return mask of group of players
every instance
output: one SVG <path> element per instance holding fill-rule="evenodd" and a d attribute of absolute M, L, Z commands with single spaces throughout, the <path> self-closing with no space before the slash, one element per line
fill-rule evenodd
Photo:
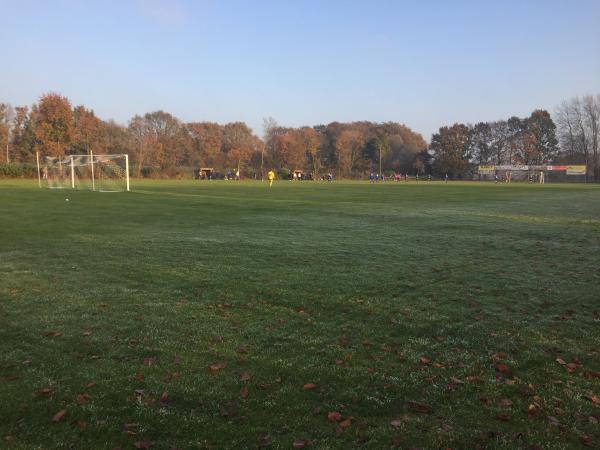
<path fill-rule="evenodd" d="M 369 182 L 372 183 L 385 182 L 386 179 L 384 174 L 378 174 L 370 173 Z M 274 169 L 272 169 L 267 173 L 267 177 L 269 184 L 271 188 L 276 176 Z M 403 178 L 401 174 L 396 173 L 392 179 L 399 183 Z M 333 182 L 333 174 L 328 173 L 326 178 L 328 182 Z M 424 179 L 427 181 L 432 181 L 432 177 L 430 173 Z M 446 173 L 443 180 L 447 183 L 449 178 Z M 407 182 L 408 180 L 408 174 L 404 174 L 404 181 Z M 419 181 L 419 176 L 417 173 L 414 180 Z"/>

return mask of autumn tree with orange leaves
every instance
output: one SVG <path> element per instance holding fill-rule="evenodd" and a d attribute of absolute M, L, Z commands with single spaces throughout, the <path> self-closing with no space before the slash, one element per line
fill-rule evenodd
<path fill-rule="evenodd" d="M 41 96 L 38 104 L 32 112 L 34 117 L 34 131 L 39 145 L 44 153 L 48 155 L 59 156 L 64 155 L 72 142 L 73 136 L 73 113 L 70 102 L 67 98 L 55 93 L 52 93 Z"/>

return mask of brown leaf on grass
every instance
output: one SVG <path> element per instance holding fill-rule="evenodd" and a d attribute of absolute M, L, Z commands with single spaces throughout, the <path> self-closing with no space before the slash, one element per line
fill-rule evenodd
<path fill-rule="evenodd" d="M 397 428 L 401 426 L 402 425 L 402 421 L 398 419 L 397 419 L 390 421 L 390 425 L 395 428 Z"/>
<path fill-rule="evenodd" d="M 294 440 L 292 444 L 292 448 L 297 450 L 300 449 L 304 449 L 307 444 L 307 442 L 303 440 Z"/>
<path fill-rule="evenodd" d="M 123 426 L 123 432 L 126 434 L 133 436 L 137 434 L 136 428 L 137 429 L 140 425 L 137 423 L 125 423 Z"/>
<path fill-rule="evenodd" d="M 62 333 L 58 331 L 54 330 L 50 331 L 48 331 L 42 334 L 46 337 L 58 337 L 62 336 Z"/>
<path fill-rule="evenodd" d="M 94 381 L 87 383 L 85 387 L 87 389 L 89 389 L 95 387 L 97 383 Z"/>
<path fill-rule="evenodd" d="M 67 411 L 63 409 L 56 413 L 52 418 L 52 422 L 55 423 L 61 422 L 65 417 L 67 413 Z"/>
<path fill-rule="evenodd" d="M 420 363 L 424 365 L 426 365 L 430 364 L 430 359 L 426 357 L 422 356 L 421 358 L 420 356 Z"/>
<path fill-rule="evenodd" d="M 468 382 L 482 382 L 484 381 L 482 377 L 477 375 L 469 375 L 471 376 L 466 376 L 465 379 Z"/>
<path fill-rule="evenodd" d="M 40 395 L 48 397 L 52 395 L 54 391 L 52 390 L 54 389 L 47 388 L 43 388 L 38 391 Z"/>
<path fill-rule="evenodd" d="M 87 337 L 92 335 L 94 333 L 90 330 L 87 330 L 83 332 L 82 335 Z"/>
<path fill-rule="evenodd" d="M 249 381 L 251 379 L 251 375 L 247 372 L 242 372 L 244 373 L 240 374 L 240 381 Z"/>
<path fill-rule="evenodd" d="M 170 398 L 168 392 L 166 391 L 164 391 L 161 396 L 160 398 L 160 402 L 164 404 L 168 403 L 170 402 Z"/>
<path fill-rule="evenodd" d="M 240 392 L 240 397 L 244 399 L 248 398 L 249 394 L 249 391 L 247 387 L 243 387 Z"/>
<path fill-rule="evenodd" d="M 592 437 L 584 433 L 580 436 L 580 440 L 584 445 L 589 446 L 593 444 L 593 440 Z"/>
<path fill-rule="evenodd" d="M 352 420 L 353 419 L 349 418 L 338 423 L 341 428 L 347 428 L 351 426 L 351 422 Z"/>
<path fill-rule="evenodd" d="M 599 405 L 600 403 L 600 397 L 599 397 L 595 395 L 586 395 L 585 398 L 595 404 Z"/>
<path fill-rule="evenodd" d="M 497 371 L 508 376 L 512 376 L 512 372 L 510 368 L 505 364 L 501 363 L 498 363 L 494 365 L 494 366 L 496 370 Z"/>
<path fill-rule="evenodd" d="M 511 419 L 511 415 L 508 413 L 499 413 L 496 415 L 496 419 L 502 421 L 510 421 Z"/>
<path fill-rule="evenodd" d="M 259 448 L 265 448 L 271 446 L 272 442 L 272 440 L 271 436 L 267 435 L 263 436 L 261 436 L 259 440 Z"/>
<path fill-rule="evenodd" d="M 567 371 L 569 373 L 573 373 L 577 369 L 578 365 L 574 363 L 569 363 L 563 366 Z"/>
<path fill-rule="evenodd" d="M 561 425 L 560 421 L 555 417 L 553 416 L 547 416 L 547 418 L 551 425 L 556 426 L 558 426 L 557 427 Z"/>
<path fill-rule="evenodd" d="M 480 314 L 474 317 L 475 321 L 480 321 L 484 319 L 484 315 L 482 314 Z"/>
<path fill-rule="evenodd" d="M 143 374 L 137 373 L 134 376 L 134 380 L 136 381 L 140 381 L 144 380 L 145 376 Z"/>
<path fill-rule="evenodd" d="M 88 401 L 89 395 L 87 394 L 78 394 L 75 399 L 78 404 L 83 404 L 87 402 Z"/>
<path fill-rule="evenodd" d="M 151 441 L 138 441 L 134 443 L 134 445 L 136 449 L 147 450 L 153 447 L 154 445 L 155 444 Z"/>
<path fill-rule="evenodd" d="M 564 360 L 560 358 L 556 358 L 555 360 L 558 364 L 562 365 L 566 365 L 566 361 L 564 361 Z"/>
<path fill-rule="evenodd" d="M 234 350 L 238 353 L 243 354 L 247 353 L 247 351 L 245 347 L 241 346 L 235 349 L 237 350 Z"/>
<path fill-rule="evenodd" d="M 316 388 L 317 386 L 317 385 L 312 383 L 311 383 L 304 384 L 303 389 L 303 390 L 307 391 L 308 390 L 312 390 Z"/>
<path fill-rule="evenodd" d="M 412 409 L 418 412 L 425 413 L 431 411 L 432 407 L 425 403 L 412 401 L 408 403 L 408 406 Z"/>
<path fill-rule="evenodd" d="M 334 422 L 338 422 L 342 420 L 342 414 L 336 411 L 331 411 L 330 413 L 329 411 L 327 417 L 329 421 Z"/>
<path fill-rule="evenodd" d="M 219 371 L 227 367 L 227 363 L 223 362 L 217 362 L 219 363 L 215 363 L 209 366 L 209 369 L 210 373 L 215 374 L 219 373 Z"/>
<path fill-rule="evenodd" d="M 501 399 L 499 402 L 499 406 L 504 408 L 508 408 L 512 407 L 513 403 L 512 400 L 508 399 Z"/>
<path fill-rule="evenodd" d="M 600 371 L 589 371 L 585 373 L 586 378 L 600 378 Z"/>

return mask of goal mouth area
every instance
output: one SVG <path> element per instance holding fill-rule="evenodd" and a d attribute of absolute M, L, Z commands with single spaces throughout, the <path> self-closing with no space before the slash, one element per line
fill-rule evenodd
<path fill-rule="evenodd" d="M 41 158 L 37 154 L 39 187 L 42 188 L 42 184 L 49 189 L 61 189 L 88 190 L 102 192 L 121 192 L 130 190 L 129 159 L 128 154 L 109 154 L 95 155 L 91 151 L 90 154 L 80 155 L 45 156 Z"/>

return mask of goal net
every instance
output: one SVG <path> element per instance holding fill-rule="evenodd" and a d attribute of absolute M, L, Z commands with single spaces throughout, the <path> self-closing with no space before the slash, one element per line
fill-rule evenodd
<path fill-rule="evenodd" d="M 95 190 L 103 192 L 129 191 L 128 155 L 67 155 L 59 157 L 43 157 L 40 162 L 40 176 L 47 187 L 51 189 L 82 189 Z"/>

